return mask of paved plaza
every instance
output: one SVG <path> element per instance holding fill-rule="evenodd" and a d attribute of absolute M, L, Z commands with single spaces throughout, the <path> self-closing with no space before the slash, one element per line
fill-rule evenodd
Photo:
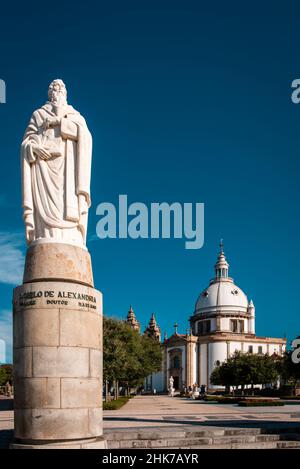
<path fill-rule="evenodd" d="M 196 427 L 200 429 L 219 428 L 261 428 L 300 427 L 300 405 L 293 404 L 282 407 L 266 407 L 262 408 L 256 407 L 243 408 L 233 404 L 224 405 L 183 398 L 171 398 L 165 395 L 139 396 L 132 399 L 118 411 L 104 411 L 104 430 L 106 434 L 118 430 L 152 428 L 189 427 Z M 8 410 L 13 405 L 10 399 L 0 399 L 0 448 L 7 447 L 13 435 L 13 410 Z"/>
<path fill-rule="evenodd" d="M 211 423 L 215 424 L 225 422 L 231 422 L 237 425 L 240 421 L 244 426 L 256 422 L 281 423 L 288 423 L 292 425 L 296 424 L 300 427 L 300 405 L 295 404 L 287 405 L 283 407 L 239 407 L 235 404 L 221 404 L 194 400 L 187 398 L 174 398 L 164 395 L 157 395 L 155 396 L 138 396 L 130 400 L 127 404 L 117 411 L 104 411 L 104 429 L 107 430 L 115 428 L 134 427 L 164 426 L 177 425 L 199 425 Z"/>
<path fill-rule="evenodd" d="M 194 400 L 187 398 L 174 398 L 164 395 L 154 396 L 137 396 L 117 411 L 104 411 L 104 431 L 108 444 L 108 448 L 152 448 L 211 449 L 270 449 L 295 447 L 299 448 L 300 406 L 295 404 L 279 407 L 239 407 L 235 404 L 221 404 Z M 280 441 L 284 439 L 296 441 Z"/>

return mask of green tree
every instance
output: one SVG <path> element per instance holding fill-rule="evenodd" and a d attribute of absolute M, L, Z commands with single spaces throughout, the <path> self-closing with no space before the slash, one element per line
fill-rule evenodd
<path fill-rule="evenodd" d="M 224 386 L 228 389 L 231 386 L 235 386 L 239 385 L 239 377 L 237 371 L 237 361 L 235 356 L 230 358 L 214 369 L 211 375 L 211 383 L 214 385 L 220 385 Z"/>
<path fill-rule="evenodd" d="M 8 381 L 11 385 L 13 381 L 12 372 L 12 365 L 1 365 L 0 368 L 0 386 L 4 386 Z"/>
<path fill-rule="evenodd" d="M 126 362 L 126 350 L 123 342 L 121 337 L 122 327 L 122 322 L 111 318 L 104 317 L 103 320 L 103 376 L 105 380 L 112 381 L 119 378 L 121 375 Z"/>
<path fill-rule="evenodd" d="M 296 363 L 292 360 L 292 356 L 293 350 L 290 350 L 285 352 L 283 358 L 281 368 L 281 376 L 283 380 L 284 380 L 286 384 L 290 384 L 294 389 L 294 395 L 296 392 L 296 388 L 300 383 L 300 363 Z"/>
<path fill-rule="evenodd" d="M 211 375 L 211 382 L 215 385 L 222 385 L 227 387 L 232 386 L 241 386 L 243 393 L 245 385 L 251 385 L 252 391 L 255 384 L 264 384 L 276 382 L 279 377 L 280 371 L 278 364 L 280 357 L 277 356 L 261 355 L 247 353 L 235 352 L 234 354 L 214 370 Z"/>
<path fill-rule="evenodd" d="M 162 355 L 160 344 L 155 340 L 141 335 L 124 322 L 116 319 L 104 317 L 103 338 L 104 336 L 103 365 L 103 371 L 104 379 L 114 383 L 119 382 L 128 387 L 142 384 L 144 378 L 153 372 L 161 370 Z"/>
<path fill-rule="evenodd" d="M 142 349 L 142 353 L 140 357 L 141 365 L 143 372 L 143 377 L 147 376 L 154 372 L 160 371 L 162 364 L 162 351 L 161 346 L 159 342 L 153 338 L 144 335 L 140 337 Z"/>

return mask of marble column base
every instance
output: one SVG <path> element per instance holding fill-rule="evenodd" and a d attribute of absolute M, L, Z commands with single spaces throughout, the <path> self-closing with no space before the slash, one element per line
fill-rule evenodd
<path fill-rule="evenodd" d="M 14 352 L 15 400 L 14 404 L 15 424 L 15 441 L 10 448 L 105 448 L 102 436 L 102 294 L 94 288 L 74 282 L 52 281 L 32 281 L 14 289 Z"/>
<path fill-rule="evenodd" d="M 46 243 L 36 244 L 29 247 L 26 254 L 25 266 L 24 270 L 23 283 L 27 283 L 39 281 L 69 281 L 93 287 L 93 277 L 91 259 L 90 255 L 86 248 L 81 248 L 77 246 L 60 243 Z"/>

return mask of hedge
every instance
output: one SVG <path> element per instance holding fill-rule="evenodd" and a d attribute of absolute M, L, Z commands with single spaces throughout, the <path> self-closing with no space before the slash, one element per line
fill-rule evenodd
<path fill-rule="evenodd" d="M 238 405 L 244 407 L 255 407 L 274 406 L 283 406 L 286 404 L 282 401 L 276 400 L 268 400 L 270 401 L 263 400 L 265 401 L 261 400 L 257 399 L 258 400 L 252 400 L 246 399 L 248 400 L 242 400 L 238 402 Z"/>
<path fill-rule="evenodd" d="M 130 398 L 129 396 L 127 397 L 124 396 L 120 397 L 116 400 L 114 400 L 107 402 L 103 402 L 103 410 L 117 410 L 127 403 Z"/>

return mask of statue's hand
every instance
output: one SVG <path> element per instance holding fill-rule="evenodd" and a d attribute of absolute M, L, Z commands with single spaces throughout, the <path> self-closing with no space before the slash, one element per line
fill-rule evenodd
<path fill-rule="evenodd" d="M 26 225 L 26 240 L 29 245 L 34 239 L 34 230 L 31 225 Z"/>
<path fill-rule="evenodd" d="M 43 129 L 46 130 L 50 128 L 52 128 L 60 125 L 61 119 L 56 117 L 49 117 L 48 119 L 47 117 L 43 123 Z"/>
<path fill-rule="evenodd" d="M 32 149 L 33 149 L 34 154 L 39 158 L 46 161 L 52 158 L 52 156 L 50 152 L 46 149 L 42 147 L 37 145 L 33 145 Z"/>

